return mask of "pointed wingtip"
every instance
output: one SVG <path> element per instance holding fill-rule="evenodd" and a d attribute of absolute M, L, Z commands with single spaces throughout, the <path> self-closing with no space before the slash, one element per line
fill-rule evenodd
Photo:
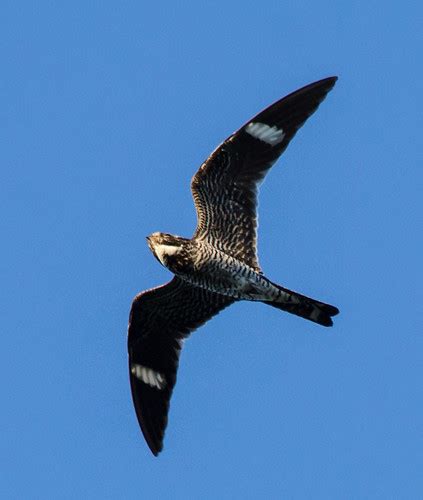
<path fill-rule="evenodd" d="M 338 79 L 338 76 L 333 75 L 335 76 L 330 76 L 317 81 L 309 85 L 311 86 L 309 87 L 322 88 L 326 89 L 326 93 L 328 93 L 334 86 Z"/>
<path fill-rule="evenodd" d="M 323 82 L 322 83 L 326 81 L 329 83 L 331 83 L 335 84 L 338 79 L 338 76 L 334 75 L 325 78 L 319 81 Z"/>
<path fill-rule="evenodd" d="M 338 76 L 331 76 L 326 78 L 325 78 L 317 82 L 316 83 L 320 86 L 325 87 L 327 90 L 327 92 L 331 91 L 338 79 Z"/>
<path fill-rule="evenodd" d="M 157 438 L 157 436 L 153 435 L 147 431 L 147 429 L 144 424 L 142 422 L 141 427 L 142 433 L 149 448 L 152 454 L 156 457 L 159 455 L 163 448 L 163 437 L 161 438 Z"/>
<path fill-rule="evenodd" d="M 151 453 L 155 456 L 153 457 L 158 457 L 158 456 L 162 450 L 162 448 L 159 449 L 157 448 L 158 449 L 151 447 L 150 448 Z"/>
<path fill-rule="evenodd" d="M 329 77 L 329 80 L 331 84 L 331 87 L 333 87 L 337 81 L 338 80 L 338 76 L 331 76 L 333 77 Z"/>

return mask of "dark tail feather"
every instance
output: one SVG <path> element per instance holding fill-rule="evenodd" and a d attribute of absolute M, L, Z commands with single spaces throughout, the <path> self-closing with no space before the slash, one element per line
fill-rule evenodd
<path fill-rule="evenodd" d="M 327 327 L 334 325 L 331 317 L 336 315 L 340 312 L 336 307 L 310 298 L 274 284 L 276 286 L 287 295 L 285 300 L 282 302 L 276 302 L 264 301 L 262 302 L 276 308 L 296 315 Z"/>

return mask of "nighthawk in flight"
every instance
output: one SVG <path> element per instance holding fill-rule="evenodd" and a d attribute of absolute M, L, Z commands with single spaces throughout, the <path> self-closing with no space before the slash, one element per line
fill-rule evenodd
<path fill-rule="evenodd" d="M 130 314 L 128 333 L 129 366 L 132 395 L 137 417 L 147 443 L 155 456 L 162 450 L 164 434 L 167 423 L 170 398 L 175 384 L 180 352 L 184 340 L 193 331 L 229 305 L 240 300 L 258 301 L 325 326 L 332 326 L 332 317 L 340 311 L 335 307 L 299 294 L 272 282 L 263 273 L 259 265 L 256 249 L 257 205 L 258 186 L 304 122 L 313 114 L 337 81 L 335 76 L 311 84 L 279 100 L 253 118 L 224 141 L 201 166 L 192 180 L 191 187 L 197 213 L 197 227 L 192 239 L 156 232 L 147 238 L 150 250 L 163 266 L 167 267 L 175 276 L 169 283 L 143 292 L 135 297 Z"/>

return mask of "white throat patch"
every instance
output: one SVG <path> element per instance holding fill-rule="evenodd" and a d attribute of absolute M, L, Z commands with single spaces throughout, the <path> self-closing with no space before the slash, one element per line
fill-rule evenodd
<path fill-rule="evenodd" d="M 245 131 L 249 134 L 255 138 L 265 142 L 273 146 L 283 141 L 285 134 L 283 130 L 278 128 L 275 126 L 271 126 L 258 122 L 251 122 L 246 126 Z"/>
<path fill-rule="evenodd" d="M 154 250 L 155 250 L 157 256 L 162 264 L 165 265 L 164 258 L 167 256 L 171 256 L 178 253 L 180 250 L 180 248 L 176 246 L 173 246 L 160 244 L 160 245 L 155 246 Z"/>
<path fill-rule="evenodd" d="M 144 383 L 152 387 L 159 389 L 163 389 L 166 385 L 166 381 L 164 375 L 158 372 L 157 372 L 150 368 L 142 365 L 133 363 L 131 366 L 131 374 Z"/>

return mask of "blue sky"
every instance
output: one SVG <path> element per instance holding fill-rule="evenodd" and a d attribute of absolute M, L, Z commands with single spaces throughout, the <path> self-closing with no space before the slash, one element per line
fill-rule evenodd
<path fill-rule="evenodd" d="M 2 352 L 3 403 L 0 418 L 0 490 L 3 498 L 300 498 L 422 498 L 423 353 L 421 271 L 422 239 L 422 64 L 421 6 L 419 2 L 313 2 L 300 0 L 295 2 L 122 2 L 3 2 L 1 11 L 1 181 L 0 185 Z M 259 304 L 236 304 L 203 327 L 185 344 L 163 454 L 154 459 L 141 437 L 132 406 L 127 375 L 126 330 L 130 302 L 138 291 L 164 283 L 171 276 L 150 254 L 144 237 L 156 230 L 191 236 L 196 221 L 188 183 L 198 167 L 219 142 L 268 104 L 307 83 L 333 74 L 340 76 L 336 87 L 296 137 L 261 189 L 259 246 L 261 265 L 272 280 L 341 308 L 333 329 L 329 330 Z"/>

